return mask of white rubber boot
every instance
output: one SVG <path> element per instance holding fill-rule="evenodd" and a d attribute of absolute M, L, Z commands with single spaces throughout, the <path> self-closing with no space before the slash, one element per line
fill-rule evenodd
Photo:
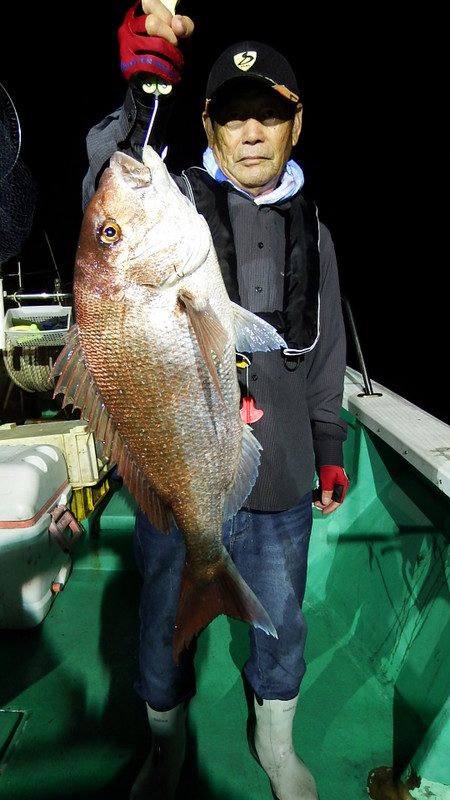
<path fill-rule="evenodd" d="M 274 796 L 278 800 L 319 800 L 314 778 L 306 766 L 296 754 L 294 750 L 292 738 L 292 726 L 298 700 L 298 696 L 290 701 L 272 700 L 258 700 L 255 696 L 254 705 L 255 715 L 254 744 L 253 748 L 250 737 L 250 744 L 253 754 L 267 774 L 269 778 Z"/>
<path fill-rule="evenodd" d="M 151 750 L 132 787 L 129 800 L 174 800 L 185 756 L 186 740 L 186 702 L 166 712 L 160 712 L 153 709 L 147 704 L 147 713 L 152 736 Z"/>

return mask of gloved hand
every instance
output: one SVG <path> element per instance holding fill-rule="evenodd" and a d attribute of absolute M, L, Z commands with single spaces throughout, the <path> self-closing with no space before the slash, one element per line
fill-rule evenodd
<path fill-rule="evenodd" d="M 175 85 L 180 81 L 184 60 L 180 49 L 163 38 L 158 36 L 149 36 L 146 31 L 145 23 L 146 15 L 142 11 L 141 0 L 137 0 L 133 6 L 128 10 L 118 32 L 121 70 L 126 80 L 139 73 L 148 73 L 159 78 L 167 84 Z"/>
<path fill-rule="evenodd" d="M 313 504 L 318 508 L 322 510 L 324 514 L 330 513 L 343 503 L 349 483 L 349 480 L 342 466 L 325 465 L 318 468 L 319 487 L 313 491 Z"/>

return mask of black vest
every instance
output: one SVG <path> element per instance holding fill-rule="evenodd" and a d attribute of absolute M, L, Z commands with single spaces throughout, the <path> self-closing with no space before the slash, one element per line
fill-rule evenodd
<path fill-rule="evenodd" d="M 313 348 L 318 338 L 319 330 L 319 310 L 318 306 L 320 273 L 318 217 L 315 205 L 299 192 L 288 201 L 277 205 L 278 210 L 285 216 L 286 248 L 283 309 L 260 311 L 258 315 L 273 325 L 284 338 L 289 348 L 305 352 Z M 228 191 L 234 190 L 228 182 L 218 183 L 203 168 L 191 167 L 183 172 L 182 177 L 185 183 L 184 190 L 195 204 L 198 212 L 204 216 L 209 226 L 226 288 L 231 300 L 241 305 L 237 277 L 237 262 L 228 207 Z"/>

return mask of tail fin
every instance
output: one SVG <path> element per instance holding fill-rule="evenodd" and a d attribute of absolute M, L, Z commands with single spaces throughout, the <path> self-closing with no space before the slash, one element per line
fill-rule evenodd
<path fill-rule="evenodd" d="M 199 634 L 213 619 L 222 614 L 251 623 L 255 628 L 259 628 L 278 639 L 276 630 L 268 614 L 256 596 L 241 576 L 225 548 L 222 560 L 217 566 L 212 577 L 199 579 L 188 563 L 183 572 L 173 645 L 173 657 L 176 664 L 182 649 L 188 646 L 194 636 Z"/>

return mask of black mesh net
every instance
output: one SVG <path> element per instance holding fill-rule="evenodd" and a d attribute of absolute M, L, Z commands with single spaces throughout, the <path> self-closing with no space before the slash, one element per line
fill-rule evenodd
<path fill-rule="evenodd" d="M 29 170 L 20 155 L 21 141 L 20 123 L 13 101 L 4 86 L 0 83 L 0 264 L 15 256 L 19 253 L 31 230 L 36 202 L 37 192 L 36 185 Z"/>

